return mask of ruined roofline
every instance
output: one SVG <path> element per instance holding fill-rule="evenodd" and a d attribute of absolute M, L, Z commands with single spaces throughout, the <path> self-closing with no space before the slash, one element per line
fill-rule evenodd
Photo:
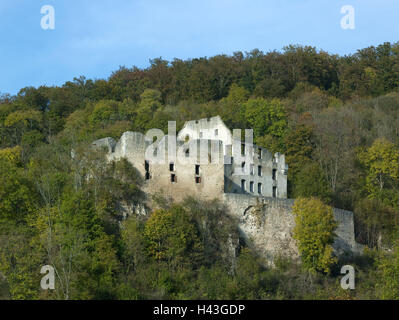
<path fill-rule="evenodd" d="M 238 141 L 242 144 L 249 145 L 241 139 L 237 139 L 233 136 L 232 131 L 225 123 L 219 115 L 212 117 L 208 118 L 204 118 L 196 120 L 192 120 L 186 121 L 181 129 L 177 134 L 177 139 L 183 141 L 185 140 L 185 137 L 182 137 L 181 134 L 185 129 L 189 129 L 189 127 L 193 125 L 197 127 L 202 125 L 208 125 L 213 122 L 214 126 L 212 127 L 203 127 L 204 130 L 214 129 L 218 125 L 222 125 L 227 131 L 230 137 L 231 143 L 224 143 L 224 147 L 233 147 L 234 141 Z M 254 150 L 262 149 L 262 152 L 266 151 L 267 152 L 278 158 L 284 154 L 277 152 L 273 154 L 269 149 L 265 148 L 254 143 L 252 143 Z M 192 140 L 202 140 L 200 138 Z M 221 140 L 220 138 L 212 140 Z"/>
<path fill-rule="evenodd" d="M 170 135 L 164 135 L 161 140 L 158 140 L 154 142 L 147 138 L 143 133 L 135 131 L 125 131 L 117 141 L 111 137 L 107 137 L 93 141 L 92 144 L 95 147 L 99 148 L 103 147 L 107 147 L 110 154 L 114 153 L 117 146 L 120 146 L 123 142 L 125 138 L 129 135 L 137 137 L 144 142 L 147 147 L 152 144 L 156 147 L 165 143 L 166 149 L 168 145 L 165 141 Z M 196 140 L 198 142 L 203 141 L 214 142 L 218 142 L 222 150 L 225 146 L 222 140 L 218 139 L 212 139 L 203 138 L 199 139 L 191 139 L 189 143 L 194 145 Z M 261 147 L 253 143 L 253 152 L 255 156 L 260 148 L 263 152 L 265 151 L 271 154 L 275 157 L 279 158 L 283 154 L 279 153 L 272 154 L 268 149 Z M 180 140 L 176 140 L 176 148 L 180 147 L 187 142 Z M 233 153 L 225 156 L 229 156 L 233 157 Z M 226 147 L 231 147 L 231 144 L 227 144 Z"/>
<path fill-rule="evenodd" d="M 222 119 L 219 115 L 216 116 L 208 118 L 204 118 L 195 120 L 191 120 L 185 121 L 185 122 L 181 130 L 179 131 L 181 131 L 185 128 L 190 124 L 197 124 L 213 122 L 218 122 L 224 125 L 230 132 L 231 134 L 231 131 L 226 125 Z"/>
<path fill-rule="evenodd" d="M 147 138 L 143 133 L 136 131 L 125 131 L 117 141 L 111 137 L 107 137 L 96 140 L 92 142 L 92 145 L 97 147 L 108 146 L 113 151 L 117 145 L 120 144 L 127 135 L 131 134 L 140 138 L 142 138 L 145 143 L 149 145 L 153 144 L 157 146 L 161 144 L 166 140 L 167 141 L 168 137 L 174 137 L 170 135 L 165 135 L 159 140 L 153 141 Z M 218 142 L 221 146 L 224 142 L 219 139 L 212 139 L 202 138 L 200 139 L 191 139 L 190 142 L 191 143 L 198 141 Z M 183 145 L 185 142 L 180 140 L 176 140 L 176 144 L 178 147 Z M 167 142 L 166 144 L 167 147 Z"/>
<path fill-rule="evenodd" d="M 233 156 L 232 149 L 235 141 L 239 140 L 242 145 L 251 145 L 240 139 L 235 140 L 230 130 L 219 115 L 212 117 L 186 121 L 181 130 L 176 135 L 176 145 L 180 146 L 185 143 L 185 139 L 182 136 L 183 131 L 193 125 L 197 130 L 202 128 L 205 130 L 214 129 L 217 127 L 225 129 L 227 132 L 227 139 L 223 139 L 219 137 L 208 138 L 190 137 L 190 141 L 200 140 L 217 141 L 222 141 L 222 149 L 226 156 Z M 129 135 L 136 136 L 138 140 L 142 140 L 148 146 L 154 143 L 151 139 L 146 138 L 145 134 L 137 131 L 126 131 L 121 136 L 117 142 L 112 138 L 108 137 L 94 141 L 93 144 L 107 146 L 111 153 L 114 151 L 116 146 L 121 144 L 125 136 Z M 266 152 L 270 154 L 275 158 L 279 159 L 281 156 L 285 156 L 284 154 L 277 152 L 273 154 L 271 151 L 252 142 L 254 156 L 259 152 L 264 153 Z M 162 141 L 170 135 L 166 134 L 161 139 L 156 141 L 154 146 L 164 143 Z M 209 127 L 210 123 L 213 125 Z"/>
<path fill-rule="evenodd" d="M 125 131 L 118 141 L 110 137 L 103 138 L 92 142 L 92 148 L 107 148 L 108 154 L 111 158 L 118 157 L 124 157 L 129 154 L 141 155 L 145 159 L 149 160 L 152 158 L 147 154 L 147 150 L 151 155 L 151 150 L 147 148 L 153 148 L 156 153 L 160 152 L 166 154 L 154 160 L 156 161 L 177 160 L 183 158 L 182 163 L 185 163 L 187 158 L 193 158 L 196 164 L 200 158 L 203 164 L 203 158 L 209 159 L 210 154 L 212 159 L 211 163 L 230 164 L 224 160 L 223 147 L 223 141 L 215 139 L 193 139 L 187 144 L 186 142 L 175 140 L 175 145 L 170 145 L 168 139 L 169 138 L 175 139 L 175 136 L 164 135 L 161 139 L 154 142 L 150 139 L 146 138 L 145 135 L 139 132 Z M 186 150 L 193 150 L 193 148 L 197 150 L 190 152 L 190 156 L 185 155 Z M 174 148 L 176 153 L 172 152 L 173 150 Z M 201 154 L 205 151 L 204 155 Z M 213 160 L 217 158 L 218 160 Z"/>

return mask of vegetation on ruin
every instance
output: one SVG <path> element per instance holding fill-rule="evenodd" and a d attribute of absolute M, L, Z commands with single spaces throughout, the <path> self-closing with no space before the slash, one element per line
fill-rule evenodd
<path fill-rule="evenodd" d="M 338 261 L 333 255 L 333 250 L 332 245 L 334 241 L 337 224 L 335 221 L 332 208 L 324 203 L 320 200 L 312 197 L 313 198 L 298 198 L 293 207 L 293 213 L 295 217 L 295 226 L 293 230 L 293 237 L 297 242 L 298 248 L 301 258 L 303 266 L 306 270 L 313 272 L 319 272 L 330 273 L 332 266 Z"/>

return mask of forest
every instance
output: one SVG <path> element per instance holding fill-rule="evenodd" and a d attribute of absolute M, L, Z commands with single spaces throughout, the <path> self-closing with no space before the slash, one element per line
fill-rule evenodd
<path fill-rule="evenodd" d="M 88 79 L 82 76 L 59 86 L 24 87 L 15 95 L 0 94 L 0 299 L 320 299 L 399 299 L 399 43 L 385 43 L 358 50 L 355 54 L 340 56 L 309 46 L 291 45 L 279 51 L 263 52 L 259 50 L 184 60 L 165 61 L 161 58 L 152 59 L 148 68 L 121 67 L 106 79 Z M 180 203 L 172 203 L 160 194 L 151 196 L 157 207 L 149 215 L 122 217 L 121 204 L 136 205 L 144 203 L 149 196 L 141 191 L 142 178 L 127 160 L 106 163 L 104 153 L 88 148 L 92 141 L 105 137 L 119 138 L 124 131 L 145 132 L 153 127 L 167 131 L 167 121 L 177 121 L 178 130 L 185 121 L 219 115 L 230 129 L 253 128 L 256 143 L 274 152 L 285 153 L 288 166 L 289 198 L 300 199 L 296 205 L 298 216 L 307 212 L 309 218 L 325 220 L 330 235 L 334 228 L 327 215 L 318 215 L 333 207 L 354 211 L 356 241 L 365 246 L 364 255 L 357 257 L 335 257 L 329 250 L 330 236 L 324 237 L 305 227 L 297 230 L 297 241 L 307 237 L 322 245 L 318 258 L 303 245 L 303 264 L 298 264 L 283 255 L 274 268 L 266 267 L 260 256 L 243 242 L 235 260 L 231 262 L 226 244 L 231 236 L 239 237 L 237 227 L 219 201 L 202 201 L 193 196 Z M 356 269 L 356 290 L 343 290 L 340 285 L 340 267 L 348 263 Z M 40 289 L 41 266 L 54 266 L 56 278 L 55 290 Z"/>

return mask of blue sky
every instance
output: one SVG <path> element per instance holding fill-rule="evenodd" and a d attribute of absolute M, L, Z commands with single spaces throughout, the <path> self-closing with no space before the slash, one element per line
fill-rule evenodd
<path fill-rule="evenodd" d="M 289 44 L 312 45 L 331 53 L 346 54 L 353 53 L 358 49 L 388 41 L 399 42 L 399 0 L 225 0 L 34 0 L 0 0 L 0 93 L 15 94 L 25 86 L 58 85 L 81 75 L 95 79 L 106 78 L 121 65 L 147 67 L 151 58 L 161 57 L 168 60 L 175 58 L 183 59 L 232 53 L 236 51 L 249 51 L 255 48 L 265 51 L 278 50 Z M 356 10 L 356 30 L 343 30 L 340 25 L 342 5 L 353 5 Z M 43 5 L 52 5 L 55 9 L 55 30 L 42 30 L 40 23 L 42 16 L 40 10 Z"/>

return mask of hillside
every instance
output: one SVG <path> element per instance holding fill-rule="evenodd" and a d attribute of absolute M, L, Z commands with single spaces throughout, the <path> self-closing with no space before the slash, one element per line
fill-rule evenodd
<path fill-rule="evenodd" d="M 379 46 L 362 49 L 352 55 L 343 57 L 309 47 L 289 46 L 282 51 L 238 53 L 197 59 L 165 61 L 160 58 L 152 60 L 148 69 L 122 67 L 106 79 L 96 80 L 76 78 L 60 87 L 23 88 L 16 96 L 2 94 L 0 101 L 0 299 L 204 299 L 260 299 L 399 298 L 399 285 L 396 275 L 399 265 L 399 44 L 385 43 Z M 365 256 L 354 261 L 337 261 L 328 272 L 310 272 L 283 258 L 276 269 L 268 269 L 250 248 L 243 244 L 234 267 L 228 261 L 228 240 L 238 234 L 234 222 L 227 219 L 222 205 L 216 201 L 204 202 L 189 198 L 181 203 L 171 203 L 161 195 L 154 196 L 158 208 L 148 216 L 132 216 L 123 221 L 121 203 L 138 206 L 148 197 L 141 189 L 142 181 L 136 170 L 125 160 L 107 164 L 102 153 L 86 151 L 93 140 L 108 137 L 119 138 L 124 131 L 145 132 L 153 127 L 167 132 L 167 120 L 176 120 L 179 128 L 188 120 L 210 117 L 219 115 L 230 128 L 253 128 L 256 143 L 271 151 L 285 154 L 289 169 L 288 178 L 289 198 L 317 198 L 322 204 L 353 211 L 355 216 L 356 240 L 369 248 Z M 345 262 L 354 265 L 357 272 L 357 290 L 343 292 L 339 285 L 340 268 Z M 48 292 L 39 288 L 41 266 L 48 264 L 57 267 L 57 290 Z"/>

